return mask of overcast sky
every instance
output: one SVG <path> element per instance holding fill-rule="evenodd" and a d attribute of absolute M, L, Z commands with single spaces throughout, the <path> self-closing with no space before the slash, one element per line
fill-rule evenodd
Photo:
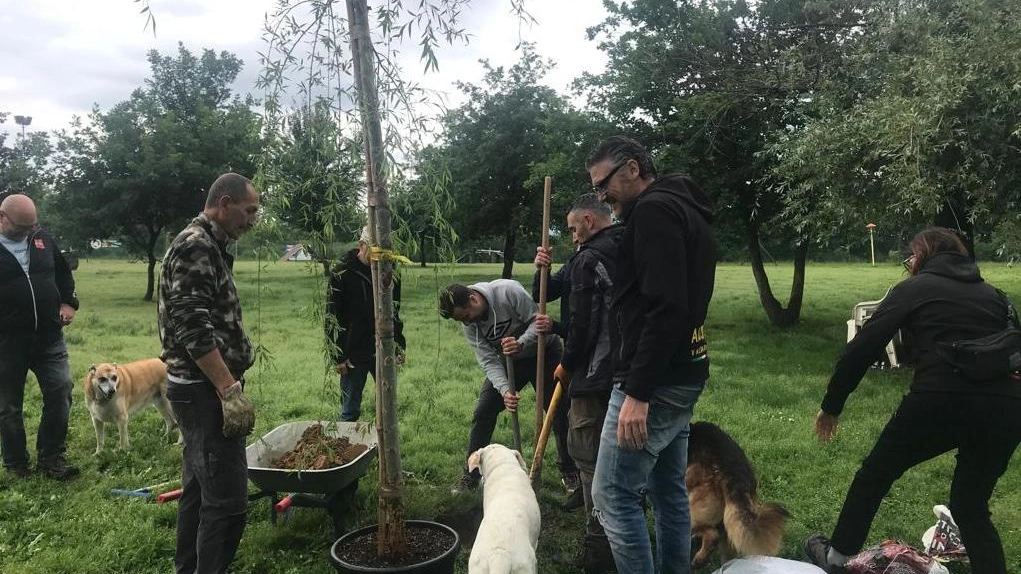
<path fill-rule="evenodd" d="M 0 111 L 33 117 L 28 131 L 66 128 L 74 114 L 85 116 L 95 103 L 104 111 L 130 96 L 131 90 L 142 85 L 149 72 L 146 52 L 154 48 L 167 55 L 175 55 L 179 40 L 196 56 L 204 48 L 232 52 L 246 63 L 233 90 L 262 97 L 253 84 L 259 69 L 257 51 L 264 50 L 262 27 L 266 12 L 272 10 L 276 0 L 150 0 L 157 23 L 156 36 L 144 28 L 146 18 L 138 13 L 141 6 L 131 0 L 0 0 Z M 599 72 L 605 67 L 605 57 L 585 38 L 585 29 L 600 22 L 605 15 L 601 0 L 526 0 L 526 7 L 539 23 L 520 28 L 521 39 L 536 43 L 538 52 L 558 63 L 545 82 L 565 94 L 568 83 L 584 71 Z M 482 78 L 478 58 L 487 58 L 495 65 L 511 65 L 518 60 L 519 22 L 510 11 L 510 0 L 475 0 L 461 22 L 473 36 L 469 44 L 445 48 L 440 53 L 440 72 L 418 79 L 429 87 L 448 93 L 452 104 L 460 103 L 453 81 L 479 82 Z M 0 129 L 12 134 L 20 130 L 10 116 Z M 421 76 L 422 66 L 416 62 L 406 69 L 411 76 Z M 408 53 L 417 54 L 419 49 L 409 44 Z"/>

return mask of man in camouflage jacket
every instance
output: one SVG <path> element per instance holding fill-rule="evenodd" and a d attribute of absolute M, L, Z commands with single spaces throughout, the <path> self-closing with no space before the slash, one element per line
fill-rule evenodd
<path fill-rule="evenodd" d="M 254 426 L 254 408 L 243 392 L 243 375 L 253 362 L 252 346 L 244 331 L 241 308 L 232 276 L 233 257 L 227 252 L 227 244 L 254 226 L 259 216 L 259 193 L 248 179 L 232 172 L 220 176 L 210 187 L 204 209 L 173 241 L 164 257 L 158 292 L 158 325 L 163 348 L 161 357 L 168 366 L 168 394 L 183 435 L 182 495 L 179 502 L 175 562 L 177 574 L 225 573 L 234 557 L 244 529 L 247 503 L 247 464 L 245 454 L 245 437 Z"/>

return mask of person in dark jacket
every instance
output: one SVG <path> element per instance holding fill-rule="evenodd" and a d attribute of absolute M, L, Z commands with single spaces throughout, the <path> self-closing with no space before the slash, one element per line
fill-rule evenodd
<path fill-rule="evenodd" d="M 72 273 L 54 240 L 38 226 L 37 210 L 32 200 L 24 194 L 11 194 L 0 203 L 0 348 L 0 435 L 3 463 L 8 473 L 24 478 L 31 474 L 24 421 L 23 406 L 27 372 L 32 369 L 38 379 L 43 405 L 37 440 L 37 470 L 49 477 L 64 480 L 76 476 L 79 469 L 67 463 L 65 454 L 73 385 L 62 329 L 71 324 L 79 305 Z"/>
<path fill-rule="evenodd" d="M 595 190 L 625 225 L 618 247 L 610 311 L 611 347 L 614 357 L 613 387 L 601 436 L 593 485 L 593 504 L 609 540 L 619 573 L 688 573 L 690 569 L 690 522 L 685 477 L 689 422 L 708 377 L 709 361 L 704 326 L 714 284 L 717 249 L 711 225 L 714 211 L 712 201 L 696 182 L 686 175 L 657 176 L 650 154 L 640 143 L 620 135 L 603 141 L 590 155 L 586 165 Z M 655 512 L 657 549 L 654 557 L 641 501 L 646 490 Z"/>
<path fill-rule="evenodd" d="M 609 400 L 612 379 L 609 310 L 618 241 L 624 228 L 613 224 L 609 208 L 594 194 L 586 194 L 576 200 L 567 216 L 567 226 L 578 249 L 556 275 L 563 275 L 548 285 L 549 300 L 561 299 L 561 322 L 555 322 L 547 315 L 536 315 L 536 321 L 539 331 L 555 331 L 554 325 L 564 325 L 565 351 L 554 377 L 566 386 L 566 392 L 570 398 L 568 444 L 568 452 L 579 468 L 582 499 L 587 518 L 580 562 L 583 571 L 590 574 L 612 570 L 612 560 L 605 532 L 592 514 L 591 487 L 599 448 L 600 436 Z M 538 247 L 535 262 L 538 268 L 551 265 L 550 250 Z"/>
<path fill-rule="evenodd" d="M 1006 329 L 1010 301 L 984 280 L 960 239 L 948 228 L 928 228 L 917 234 L 911 242 L 910 277 L 893 288 L 855 338 L 850 341 L 835 367 L 815 423 L 815 432 L 821 441 L 829 441 L 837 430 L 838 420 L 846 402 L 877 355 L 900 328 L 913 335 L 912 352 L 916 367 L 911 387 L 854 477 L 830 540 L 817 533 L 807 539 L 804 549 L 812 561 L 829 573 L 842 572 L 846 557 L 860 551 L 879 505 L 895 480 L 911 467 L 955 449 L 957 462 L 951 486 L 949 505 L 975 574 L 1005 574 L 1007 570 L 1000 540 L 989 514 L 988 501 L 1000 476 L 1004 473 L 1021 439 L 1021 378 L 1016 373 L 981 382 L 971 381 L 940 357 L 940 343 L 980 338 Z"/>
<path fill-rule="evenodd" d="M 362 397 L 368 374 L 375 376 L 375 327 L 373 288 L 369 263 L 371 239 L 366 226 L 360 235 L 357 248 L 349 251 L 331 275 L 326 312 L 326 331 L 331 344 L 331 353 L 336 372 L 340 374 L 340 383 L 342 398 L 340 421 L 356 421 L 360 418 Z M 400 281 L 395 279 L 393 290 L 394 312 L 394 337 L 397 348 L 397 362 L 403 362 L 406 341 L 403 334 L 403 324 L 399 317 Z"/>

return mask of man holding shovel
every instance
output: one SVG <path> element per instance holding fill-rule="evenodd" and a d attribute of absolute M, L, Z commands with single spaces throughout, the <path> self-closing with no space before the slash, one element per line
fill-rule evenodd
<path fill-rule="evenodd" d="M 454 283 L 439 293 L 439 312 L 442 317 L 462 322 L 465 338 L 474 349 L 478 363 L 486 374 L 473 415 L 466 460 L 470 454 L 490 443 L 499 413 L 505 409 L 516 411 L 519 402 L 518 391 L 534 381 L 537 370 L 538 331 L 534 321 L 538 307 L 521 284 L 514 280 L 500 279 L 466 286 Z M 561 405 L 556 411 L 553 425 L 557 443 L 558 466 L 562 475 L 575 474 L 578 470 L 567 453 L 567 408 Z M 562 353 L 562 345 L 558 336 L 546 337 L 545 362 L 544 366 L 546 381 L 551 380 Z M 479 472 L 469 473 L 465 467 L 464 473 L 455 488 L 455 492 L 476 489 L 481 479 Z M 505 355 L 514 358 L 514 380 L 509 379 L 504 361 Z M 546 385 L 543 401 L 547 407 L 553 394 L 553 385 Z"/>
<path fill-rule="evenodd" d="M 561 298 L 561 328 L 566 335 L 564 355 L 553 377 L 566 387 L 570 399 L 568 443 L 569 453 L 579 468 L 582 494 L 587 517 L 580 566 L 586 574 L 595 574 L 612 570 L 612 558 L 605 532 L 593 514 L 591 491 L 602 429 L 610 395 L 612 372 L 610 345 L 609 309 L 618 240 L 624 228 L 612 223 L 609 208 L 594 194 L 586 194 L 576 200 L 567 216 L 567 224 L 577 251 L 557 275 L 559 279 L 550 281 L 549 296 L 552 300 Z M 539 314 L 535 319 L 540 332 L 556 331 L 555 324 L 549 316 Z M 534 262 L 538 268 L 551 265 L 550 252 L 539 246 Z"/>
<path fill-rule="evenodd" d="M 618 135 L 601 142 L 588 158 L 587 167 L 594 189 L 625 224 L 617 253 L 610 312 L 611 346 L 614 359 L 613 388 L 601 436 L 593 485 L 593 504 L 610 542 L 618 572 L 622 574 L 688 574 L 690 570 L 690 516 L 685 480 L 689 423 L 708 376 L 708 355 L 703 326 L 713 290 L 717 249 L 710 224 L 714 215 L 712 201 L 692 179 L 683 175 L 657 176 L 651 156 L 639 142 Z M 646 491 L 655 512 L 657 544 L 654 557 L 641 501 Z"/>

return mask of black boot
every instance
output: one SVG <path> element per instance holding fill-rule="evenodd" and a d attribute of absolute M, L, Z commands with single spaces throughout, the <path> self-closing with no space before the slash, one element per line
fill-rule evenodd
<path fill-rule="evenodd" d="M 582 555 L 582 568 L 585 574 L 616 574 L 616 569 L 611 549 L 607 538 L 602 536 L 587 534 L 584 541 Z"/>
<path fill-rule="evenodd" d="M 584 506 L 584 498 L 582 488 L 578 488 L 566 496 L 561 503 L 561 510 L 570 511 Z"/>
<path fill-rule="evenodd" d="M 68 463 L 64 455 L 61 454 L 38 459 L 37 464 L 37 470 L 48 477 L 57 480 L 68 480 L 75 477 L 79 474 L 79 469 Z"/>

